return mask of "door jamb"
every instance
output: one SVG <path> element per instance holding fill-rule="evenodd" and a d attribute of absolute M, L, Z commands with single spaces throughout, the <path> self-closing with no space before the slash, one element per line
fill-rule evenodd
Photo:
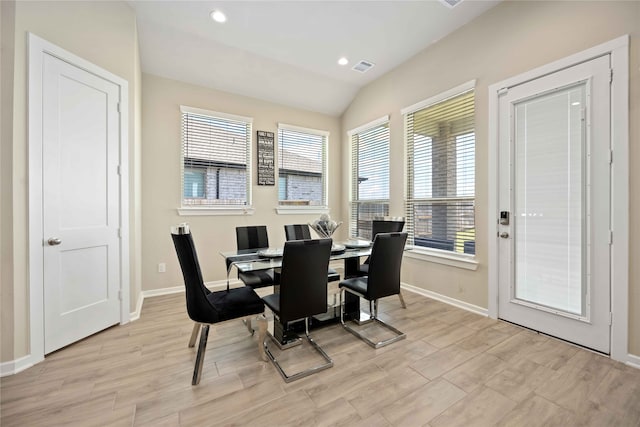
<path fill-rule="evenodd" d="M 489 185 L 488 222 L 488 313 L 491 318 L 498 318 L 498 267 L 499 257 L 497 240 L 498 226 L 498 163 L 499 143 L 498 139 L 499 93 L 502 89 L 515 86 L 606 54 L 611 54 L 611 68 L 613 72 L 611 87 L 611 145 L 613 152 L 613 159 L 611 181 L 611 220 L 614 237 L 611 245 L 610 262 L 611 311 L 612 317 L 610 340 L 610 358 L 620 361 L 630 361 L 628 351 L 628 304 L 629 288 L 628 284 L 629 252 L 629 155 L 629 36 L 626 35 L 489 86 L 489 164 L 488 181 Z"/>
<path fill-rule="evenodd" d="M 119 86 L 120 104 L 119 184 L 120 258 L 120 324 L 128 323 L 130 315 L 129 311 L 130 289 L 129 264 L 129 191 L 128 128 L 129 124 L 128 111 L 128 81 L 85 60 L 29 32 L 28 35 L 28 232 L 29 334 L 30 346 L 27 365 L 32 365 L 44 360 L 44 312 L 43 265 L 43 210 L 42 161 L 43 137 L 42 132 L 43 58 L 46 53 L 114 83 Z"/>

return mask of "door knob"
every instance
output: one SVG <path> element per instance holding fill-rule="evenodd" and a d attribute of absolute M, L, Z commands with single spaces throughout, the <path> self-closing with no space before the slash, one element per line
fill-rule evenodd
<path fill-rule="evenodd" d="M 53 238 L 49 238 L 47 242 L 50 246 L 60 245 L 62 242 L 63 241 L 59 238 L 51 237 Z"/>
<path fill-rule="evenodd" d="M 500 238 L 505 238 L 503 239 L 509 238 L 509 233 L 507 232 L 500 232 L 499 235 Z"/>

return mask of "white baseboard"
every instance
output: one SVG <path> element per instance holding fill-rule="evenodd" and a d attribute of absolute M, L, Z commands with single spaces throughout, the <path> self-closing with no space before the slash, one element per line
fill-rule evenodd
<path fill-rule="evenodd" d="M 0 363 L 0 377 L 3 377 L 16 374 L 29 368 L 33 366 L 30 355 L 27 355 L 20 358 L 11 361 Z"/>
<path fill-rule="evenodd" d="M 138 296 L 138 300 L 136 306 L 136 310 L 130 314 L 130 321 L 139 320 L 144 300 L 143 299 L 158 296 L 169 295 L 179 293 L 184 293 L 184 284 L 179 286 L 141 291 Z M 220 281 L 206 282 L 205 285 L 211 290 L 221 290 L 225 288 L 227 283 L 226 280 L 218 280 Z M 236 279 L 229 282 L 232 287 L 242 283 L 237 279 Z"/>
<path fill-rule="evenodd" d="M 633 367 L 637 369 L 640 369 L 640 356 L 635 355 L 631 354 L 627 354 L 627 359 L 625 363 L 627 365 Z"/>
<path fill-rule="evenodd" d="M 483 316 L 488 316 L 488 309 L 478 306 L 431 291 L 411 285 L 405 283 L 401 283 L 401 288 L 408 291 L 454 306 Z"/>

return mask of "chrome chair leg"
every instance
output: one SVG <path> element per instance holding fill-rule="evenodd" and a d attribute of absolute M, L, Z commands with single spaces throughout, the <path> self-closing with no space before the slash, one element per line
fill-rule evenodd
<path fill-rule="evenodd" d="M 268 359 L 265 353 L 265 349 L 264 342 L 267 334 L 268 324 L 267 318 L 264 314 L 260 314 L 257 319 L 258 323 L 258 351 L 261 361 L 267 361 Z"/>
<path fill-rule="evenodd" d="M 200 342 L 196 358 L 192 382 L 192 385 L 196 385 L 199 384 L 200 380 L 203 363 L 209 331 L 209 325 L 202 325 L 202 328 L 200 336 Z"/>
<path fill-rule="evenodd" d="M 343 288 L 340 295 L 341 309 L 340 321 L 344 329 L 364 341 L 373 348 L 380 348 L 402 339 L 406 338 L 406 334 L 398 330 L 392 326 L 378 319 L 378 300 L 373 301 L 373 308 L 371 312 L 372 321 L 394 333 L 394 336 L 386 340 L 375 342 L 372 341 L 364 335 L 352 328 L 344 321 L 343 311 L 343 292 L 347 292 L 347 290 Z"/>
<path fill-rule="evenodd" d="M 312 367 L 303 371 L 290 375 L 287 374 L 277 360 L 268 347 L 266 339 L 264 342 L 264 349 L 267 356 L 274 365 L 286 383 L 288 383 L 303 378 L 318 372 L 329 368 L 333 366 L 333 361 L 315 341 L 311 337 L 309 334 L 308 323 L 308 318 L 305 318 L 305 334 L 308 341 L 317 352 L 322 356 L 326 363 Z M 269 340 L 275 340 L 270 334 L 269 336 Z"/>
<path fill-rule="evenodd" d="M 194 347 L 197 337 L 199 331 L 201 326 L 198 322 L 194 323 L 194 324 L 188 346 L 190 348 Z"/>
<path fill-rule="evenodd" d="M 398 295 L 401 305 L 403 309 L 406 309 L 407 307 L 402 294 L 403 293 L 399 292 Z"/>

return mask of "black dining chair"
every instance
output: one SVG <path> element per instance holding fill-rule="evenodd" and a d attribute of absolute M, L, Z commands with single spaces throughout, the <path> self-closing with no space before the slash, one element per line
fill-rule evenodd
<path fill-rule="evenodd" d="M 287 383 L 307 376 L 333 366 L 333 361 L 312 338 L 309 334 L 309 317 L 327 312 L 327 270 L 331 253 L 332 239 L 318 239 L 316 240 L 297 240 L 285 242 L 279 285 L 279 293 L 271 294 L 262 299 L 282 324 L 283 323 L 304 319 L 306 339 L 323 358 L 325 363 L 304 370 L 293 374 L 287 374 L 269 348 L 268 343 L 269 339 L 265 340 L 264 345 L 266 354 L 283 378 Z M 268 334 L 269 338 L 276 342 L 272 335 Z"/>
<path fill-rule="evenodd" d="M 310 230 L 308 224 L 292 224 L 284 226 L 286 239 L 287 241 L 294 240 L 311 240 L 311 235 Z M 340 274 L 336 270 L 332 268 L 328 268 L 328 282 L 340 281 Z"/>
<path fill-rule="evenodd" d="M 269 247 L 268 235 L 266 226 L 242 226 L 236 228 L 237 251 L 265 249 Z M 239 272 L 238 277 L 245 285 L 255 288 L 270 286 L 274 285 L 274 276 L 275 274 L 273 269 L 246 272 Z M 228 258 L 227 263 L 227 270 L 229 271 L 234 258 Z M 242 259 L 246 260 L 250 258 L 245 257 Z M 255 254 L 254 258 L 260 257 Z"/>
<path fill-rule="evenodd" d="M 341 309 L 344 301 L 344 292 L 348 292 L 373 302 L 373 308 L 370 313 L 370 320 L 395 333 L 393 337 L 384 341 L 374 342 L 347 324 L 344 319 L 343 310 L 341 310 L 341 323 L 344 328 L 361 339 L 374 348 L 378 348 L 393 343 L 406 337 L 406 335 L 390 325 L 386 324 L 378 318 L 378 302 L 380 298 L 400 293 L 400 273 L 403 253 L 408 233 L 378 233 L 374 239 L 369 265 L 369 275 L 342 280 L 339 285 L 341 290 L 340 297 Z"/>
<path fill-rule="evenodd" d="M 405 224 L 404 219 L 393 219 L 389 220 L 385 219 L 374 219 L 372 222 L 372 233 L 371 240 L 373 241 L 378 233 L 402 232 Z M 357 275 L 364 276 L 368 275 L 369 263 L 369 258 L 362 263 L 358 267 Z M 399 292 L 398 296 L 402 307 L 406 309 L 406 304 L 401 292 Z"/>
<path fill-rule="evenodd" d="M 266 335 L 267 323 L 264 313 L 264 303 L 252 288 L 246 286 L 213 292 L 208 289 L 204 284 L 195 246 L 188 225 L 183 224 L 172 229 L 172 237 L 184 279 L 187 310 L 189 317 L 195 322 L 189 342 L 189 347 L 193 347 L 200 331 L 200 340 L 195 363 L 192 381 L 192 385 L 197 385 L 200 381 L 204 357 L 210 325 L 239 318 L 246 318 L 249 329 L 252 316 L 258 315 L 258 346 L 261 359 L 265 360 L 263 344 Z"/>

